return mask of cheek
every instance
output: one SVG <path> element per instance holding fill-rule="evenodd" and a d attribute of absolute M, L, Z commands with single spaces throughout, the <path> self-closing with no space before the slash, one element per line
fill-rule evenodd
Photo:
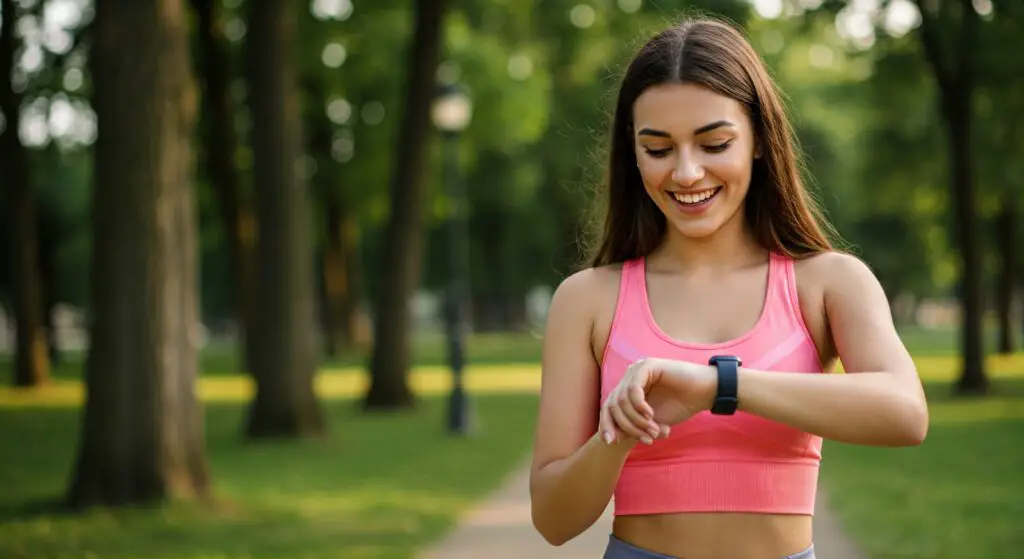
<path fill-rule="evenodd" d="M 752 158 L 738 152 L 733 154 L 723 154 L 719 160 L 714 164 L 713 169 L 714 174 L 723 182 L 735 188 L 745 189 L 749 184 L 752 171 Z"/>
<path fill-rule="evenodd" d="M 654 159 L 647 157 L 639 159 L 639 170 L 644 184 L 647 189 L 657 189 L 670 182 L 673 169 L 672 158 L 668 157 L 661 159 Z"/>

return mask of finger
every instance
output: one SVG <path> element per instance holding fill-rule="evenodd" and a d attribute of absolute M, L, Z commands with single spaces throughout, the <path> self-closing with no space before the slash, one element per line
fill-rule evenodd
<path fill-rule="evenodd" d="M 668 424 L 659 424 L 658 429 L 658 435 L 654 438 L 658 439 L 667 438 L 670 436 L 671 428 Z"/>
<path fill-rule="evenodd" d="M 642 388 L 637 386 L 631 388 L 621 398 L 620 408 L 636 427 L 643 430 L 651 437 L 657 437 L 658 433 L 658 426 L 653 420 L 653 411 L 645 400 Z M 649 416 L 644 410 L 651 410 Z"/>
<path fill-rule="evenodd" d="M 610 413 L 615 422 L 617 428 L 627 435 L 642 441 L 646 444 L 651 444 L 652 441 L 650 435 L 644 430 L 633 423 L 617 403 L 609 408 Z"/>
<path fill-rule="evenodd" d="M 616 431 L 614 421 L 611 417 L 607 403 L 601 407 L 599 421 L 599 431 L 601 439 L 607 444 L 611 444 L 617 440 Z"/>
<path fill-rule="evenodd" d="M 646 394 L 642 386 L 636 385 L 629 389 L 628 396 L 632 405 L 643 417 L 646 422 L 645 428 L 651 432 L 652 436 L 657 436 L 658 425 L 654 420 L 654 408 L 646 401 Z"/>
<path fill-rule="evenodd" d="M 654 414 L 653 408 L 647 403 L 645 391 L 641 383 L 638 380 L 634 385 L 630 386 L 628 390 L 627 395 L 633 406 L 643 415 L 648 418 L 653 418 Z"/>
<path fill-rule="evenodd" d="M 607 399 L 605 404 L 601 407 L 599 426 L 602 440 L 609 444 L 625 440 L 626 436 L 617 426 L 610 410 L 615 404 L 618 398 L 617 393 L 619 391 L 614 391 Z"/>

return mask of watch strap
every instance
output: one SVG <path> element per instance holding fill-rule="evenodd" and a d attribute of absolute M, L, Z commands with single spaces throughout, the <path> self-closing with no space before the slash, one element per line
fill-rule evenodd
<path fill-rule="evenodd" d="M 741 363 L 739 359 L 731 356 L 716 356 L 711 358 L 710 364 L 716 367 L 718 380 L 716 396 L 710 412 L 716 415 L 733 415 L 738 407 L 738 368 Z"/>

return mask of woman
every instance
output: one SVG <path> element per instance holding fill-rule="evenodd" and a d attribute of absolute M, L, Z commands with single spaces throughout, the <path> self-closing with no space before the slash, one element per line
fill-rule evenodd
<path fill-rule="evenodd" d="M 606 218 L 592 266 L 565 279 L 552 299 L 543 354 L 543 375 L 531 481 L 533 523 L 548 542 L 559 546 L 590 527 L 614 496 L 615 518 L 605 558 L 766 559 L 813 558 L 812 519 L 822 438 L 863 445 L 904 446 L 920 444 L 927 432 L 929 411 L 912 360 L 894 329 L 887 301 L 877 279 L 860 260 L 832 248 L 821 216 L 801 183 L 791 130 L 773 83 L 756 53 L 736 29 L 714 20 L 698 19 L 667 29 L 641 48 L 625 72 L 615 111 L 608 173 Z M 846 374 L 827 374 L 841 358 Z"/>

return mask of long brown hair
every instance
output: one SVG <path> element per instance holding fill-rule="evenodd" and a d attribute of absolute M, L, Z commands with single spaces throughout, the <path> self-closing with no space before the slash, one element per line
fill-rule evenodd
<path fill-rule="evenodd" d="M 829 237 L 836 234 L 802 181 L 796 141 L 778 91 L 764 64 L 740 31 L 727 23 L 706 17 L 692 18 L 661 32 L 641 47 L 629 64 L 621 83 L 614 112 L 603 199 L 596 199 L 605 219 L 593 221 L 599 227 L 588 260 L 591 266 L 600 266 L 649 255 L 662 241 L 667 227 L 665 217 L 644 189 L 634 150 L 633 125 L 633 103 L 648 87 L 668 83 L 689 83 L 699 85 L 740 102 L 748 111 L 761 154 L 753 163 L 750 187 L 745 200 L 745 215 L 759 243 L 769 250 L 797 258 L 834 249 Z"/>

